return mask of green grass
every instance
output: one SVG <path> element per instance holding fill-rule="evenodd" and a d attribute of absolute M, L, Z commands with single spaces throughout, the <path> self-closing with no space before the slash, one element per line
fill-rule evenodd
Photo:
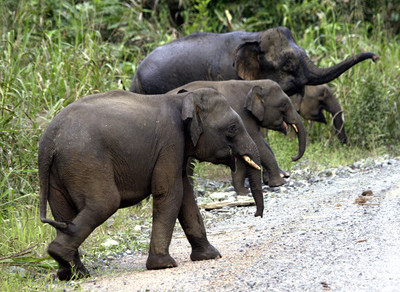
<path fill-rule="evenodd" d="M 143 7 L 135 1 L 106 0 L 102 1 L 75 1 L 5 0 L 0 3 L 0 231 L 2 238 L 0 245 L 0 279 L 2 291 L 21 290 L 64 290 L 54 279 L 55 262 L 46 254 L 46 247 L 56 235 L 54 229 L 40 222 L 38 212 L 37 150 L 39 140 L 47 124 L 66 105 L 85 95 L 123 87 L 128 88 L 139 63 L 155 47 L 195 31 L 207 31 L 224 32 L 232 30 L 256 31 L 279 25 L 289 26 L 299 43 L 320 67 L 332 66 L 350 55 L 366 50 L 376 52 L 381 57 L 375 65 L 369 61 L 358 64 L 330 84 L 344 108 L 349 145 L 342 147 L 328 125 L 306 124 L 309 140 L 304 159 L 292 163 L 291 158 L 297 151 L 297 140 L 270 132 L 268 140 L 282 169 L 291 171 L 297 164 L 315 170 L 349 164 L 361 159 L 386 154 L 397 156 L 400 134 L 399 115 L 400 43 L 397 22 L 400 13 L 393 8 L 382 6 L 360 7 L 360 1 L 339 2 L 331 0 L 323 1 L 277 1 L 261 1 L 245 5 L 243 1 L 183 0 L 183 24 L 179 27 L 173 26 L 165 1 L 155 9 Z M 97 269 L 100 259 L 108 253 L 115 254 L 128 249 L 146 251 L 149 239 L 134 226 L 141 225 L 144 230 L 150 226 L 151 205 L 149 201 L 138 206 L 121 210 L 96 230 L 82 245 L 84 260 L 91 269 Z M 202 163 L 195 166 L 197 177 L 224 181 L 230 179 L 229 168 Z M 106 248 L 102 245 L 108 238 L 118 241 L 118 245 Z M 19 273 L 14 267 L 24 268 Z"/>

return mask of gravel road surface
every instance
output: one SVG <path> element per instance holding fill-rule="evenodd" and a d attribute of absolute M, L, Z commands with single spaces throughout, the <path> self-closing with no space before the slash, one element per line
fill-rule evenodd
<path fill-rule="evenodd" d="M 113 264 L 118 267 L 111 275 L 101 276 L 92 273 L 92 278 L 80 283 L 82 289 L 92 291 L 280 291 L 400 291 L 400 160 L 396 158 L 381 157 L 374 160 L 369 159 L 355 163 L 351 166 L 325 170 L 314 174 L 304 170 L 294 171 L 288 184 L 283 187 L 265 190 L 265 212 L 263 218 L 254 218 L 255 207 L 235 207 L 203 212 L 210 242 L 221 252 L 222 258 L 214 260 L 195 262 L 190 261 L 190 246 L 181 231 L 175 232 L 170 249 L 171 255 L 177 260 L 178 268 L 151 271 L 145 270 L 146 254 L 137 253 L 114 259 Z"/>

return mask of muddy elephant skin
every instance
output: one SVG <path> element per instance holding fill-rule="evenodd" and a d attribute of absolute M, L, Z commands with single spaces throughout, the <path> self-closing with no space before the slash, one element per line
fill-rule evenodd
<path fill-rule="evenodd" d="M 118 90 L 84 97 L 64 108 L 51 122 L 43 135 L 39 146 L 38 163 L 39 168 L 41 221 L 56 227 L 57 237 L 49 244 L 48 253 L 60 264 L 57 274 L 61 281 L 88 276 L 89 272 L 81 262 L 78 248 L 91 232 L 120 208 L 131 206 L 153 194 L 153 221 L 149 253 L 146 265 L 148 269 L 160 269 L 178 266 L 168 252 L 175 223 L 178 219 L 192 247 L 191 260 L 201 260 L 217 258 L 222 255 L 208 242 L 204 225 L 186 172 L 187 160 L 191 158 L 229 166 L 234 171 L 236 161 L 247 160 L 253 170 L 251 174 L 251 189 L 257 205 L 256 216 L 262 216 L 264 205 L 261 182 L 260 159 L 256 146 L 245 129 L 241 118 L 228 104 L 225 98 L 214 89 L 199 89 L 183 94 L 169 94 L 154 96 L 146 96 Z M 55 220 L 46 218 L 47 201 Z"/>
<path fill-rule="evenodd" d="M 290 96 L 291 100 L 299 114 L 305 119 L 312 121 L 320 122 L 326 124 L 326 120 L 323 111 L 324 110 L 332 114 L 333 125 L 336 135 L 342 144 L 347 144 L 347 138 L 344 126 L 344 114 L 342 108 L 339 103 L 332 90 L 326 83 L 322 85 L 314 86 L 306 86 L 304 96 L 297 94 Z"/>
<path fill-rule="evenodd" d="M 231 107 L 239 114 L 242 119 L 247 131 L 256 144 L 261 158 L 261 163 L 268 175 L 268 185 L 273 186 L 280 186 L 286 182 L 281 175 L 281 171 L 271 150 L 264 138 L 260 133 L 260 127 L 275 130 L 286 134 L 288 124 L 292 126 L 297 134 L 299 147 L 296 155 L 292 157 L 293 162 L 299 159 L 304 155 L 306 144 L 306 132 L 301 118 L 298 114 L 289 97 L 287 96 L 276 82 L 269 80 L 254 80 L 250 81 L 238 80 L 231 80 L 227 81 L 198 81 L 187 84 L 169 92 L 176 93 L 183 90 L 191 91 L 200 88 L 206 87 L 215 89 L 224 95 Z M 236 172 L 232 172 L 233 184 L 237 193 L 241 195 L 248 192 L 244 187 L 245 173 L 245 166 L 238 167 Z"/>
<path fill-rule="evenodd" d="M 341 62 L 329 68 L 319 68 L 311 61 L 304 50 L 298 46 L 290 30 L 285 27 L 277 27 L 259 32 L 244 32 L 240 31 L 228 33 L 195 33 L 159 47 L 152 51 L 140 64 L 131 84 L 130 91 L 139 93 L 150 94 L 164 93 L 190 82 L 200 80 L 223 80 L 240 79 L 247 80 L 270 79 L 277 82 L 288 95 L 303 93 L 305 85 L 316 85 L 326 83 L 336 78 L 356 64 L 366 59 L 376 60 L 378 56 L 370 52 L 364 52 L 348 58 Z"/>

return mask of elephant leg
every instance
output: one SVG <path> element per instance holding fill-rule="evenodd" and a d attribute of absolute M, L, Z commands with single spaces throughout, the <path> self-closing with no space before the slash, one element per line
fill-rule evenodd
<path fill-rule="evenodd" d="M 63 252 L 62 247 L 56 243 L 52 243 L 49 247 L 48 251 L 51 256 L 58 262 L 59 268 L 57 272 L 57 276 L 61 281 L 65 281 L 73 279 L 78 279 L 88 277 L 90 276 L 88 269 L 84 266 L 80 259 L 80 256 L 78 250 L 75 250 L 73 255 L 72 264 L 66 261 L 64 256 L 62 256 Z"/>
<path fill-rule="evenodd" d="M 150 243 L 149 255 L 146 264 L 147 269 L 152 270 L 176 267 L 178 263 L 169 255 L 169 248 L 175 223 L 178 215 L 182 200 L 182 189 L 181 170 L 175 165 L 171 165 L 165 155 L 161 155 L 160 159 L 157 163 L 153 173 L 152 183 L 153 205 L 153 218 L 152 231 Z"/>
<path fill-rule="evenodd" d="M 195 199 L 193 188 L 188 178 L 193 174 L 193 168 L 188 169 L 188 175 L 183 176 L 183 187 L 184 193 L 181 208 L 178 217 L 180 223 L 192 248 L 192 252 L 190 256 L 192 261 L 205 260 L 218 258 L 222 257 L 216 248 L 211 245 L 207 238 L 204 223 Z"/>
<path fill-rule="evenodd" d="M 66 201 L 62 204 L 55 204 L 55 202 L 60 202 L 60 191 L 51 188 L 49 198 L 58 198 L 55 200 L 49 200 L 52 211 L 56 220 L 69 222 L 67 230 L 57 230 L 57 237 L 52 241 L 48 247 L 48 252 L 59 264 L 57 275 L 60 280 L 66 280 L 82 278 L 89 276 L 89 272 L 83 264 L 80 259 L 78 248 L 94 229 L 101 224 L 117 210 L 119 205 L 119 200 L 110 200 L 111 196 L 108 197 L 107 204 L 101 201 L 90 200 L 90 204 L 87 205 L 73 218 L 64 217 L 64 214 L 74 214 L 73 209 Z M 107 189 L 101 189 L 101 186 L 95 186 L 92 190 L 96 193 L 102 192 Z M 112 194 L 119 194 L 115 186 L 107 190 Z M 119 199 L 119 195 L 113 197 Z"/>
<path fill-rule="evenodd" d="M 241 159 L 238 159 L 237 163 L 236 170 L 235 172 L 231 172 L 232 178 L 232 183 L 235 190 L 237 194 L 238 195 L 242 196 L 248 194 L 250 191 L 244 186 L 245 182 L 246 174 L 246 167 Z"/>

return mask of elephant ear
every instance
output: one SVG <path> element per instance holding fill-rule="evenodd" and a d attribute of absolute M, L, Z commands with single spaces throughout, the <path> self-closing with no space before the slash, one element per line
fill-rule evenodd
<path fill-rule="evenodd" d="M 291 96 L 290 97 L 291 101 L 294 106 L 295 110 L 298 112 L 300 112 L 300 107 L 302 98 L 301 94 L 295 94 Z"/>
<path fill-rule="evenodd" d="M 333 92 L 332 91 L 327 85 L 320 86 L 322 87 L 322 94 L 320 96 L 321 100 L 325 101 L 329 99 L 330 96 L 333 96 Z"/>
<path fill-rule="evenodd" d="M 259 74 L 260 70 L 259 56 L 260 52 L 259 43 L 257 42 L 246 42 L 237 47 L 233 54 L 234 59 L 234 63 L 233 65 L 235 68 L 239 77 L 244 80 L 254 80 L 258 79 Z"/>
<path fill-rule="evenodd" d="M 255 86 L 251 88 L 246 97 L 245 105 L 244 107 L 250 112 L 261 122 L 263 121 L 264 117 L 264 101 L 262 95 L 262 88 L 258 86 Z"/>
<path fill-rule="evenodd" d="M 194 100 L 197 95 L 195 93 L 189 92 L 184 98 L 183 100 L 181 116 L 183 121 L 190 120 L 190 131 L 191 139 L 193 143 L 194 146 L 196 146 L 199 138 L 203 131 L 199 116 L 200 108 L 195 104 Z"/>

